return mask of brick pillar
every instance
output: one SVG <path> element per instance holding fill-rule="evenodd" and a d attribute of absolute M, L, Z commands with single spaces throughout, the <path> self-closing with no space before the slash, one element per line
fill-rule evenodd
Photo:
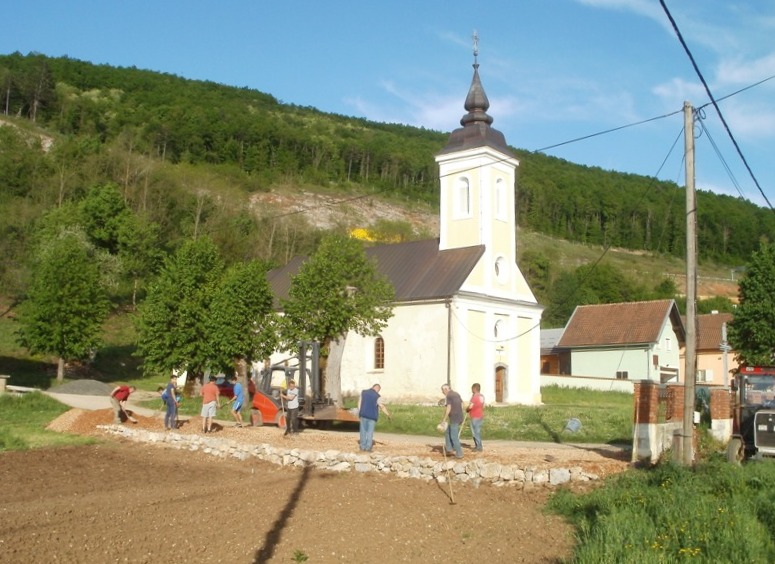
<path fill-rule="evenodd" d="M 683 421 L 683 420 L 685 389 L 683 384 L 678 385 L 671 385 L 670 388 L 673 394 L 672 408 L 670 414 L 670 421 Z"/>
<path fill-rule="evenodd" d="M 652 424 L 657 422 L 659 400 L 658 395 L 658 386 L 653 382 L 644 380 L 634 382 L 634 424 Z"/>
<path fill-rule="evenodd" d="M 711 389 L 710 407 L 711 420 L 724 419 L 729 419 L 732 415 L 732 410 L 731 408 L 734 397 L 728 388 L 715 388 Z"/>

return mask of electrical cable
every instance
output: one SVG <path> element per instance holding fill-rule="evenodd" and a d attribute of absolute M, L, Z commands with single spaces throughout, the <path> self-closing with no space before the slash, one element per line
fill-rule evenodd
<path fill-rule="evenodd" d="M 775 211 L 772 205 L 762 189 L 756 177 L 750 167 L 727 123 L 709 87 L 696 62 L 677 25 L 666 5 L 664 0 L 660 0 L 660 3 L 689 59 L 696 73 L 703 85 L 708 96 L 737 152 L 759 192 L 771 210 Z"/>

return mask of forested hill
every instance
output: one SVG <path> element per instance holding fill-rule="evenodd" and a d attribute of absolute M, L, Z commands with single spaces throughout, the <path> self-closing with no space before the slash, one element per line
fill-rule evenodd
<path fill-rule="evenodd" d="M 230 184 L 244 193 L 266 191 L 279 184 L 344 188 L 382 194 L 387 198 L 438 203 L 438 172 L 433 158 L 446 142 L 447 133 L 335 115 L 278 101 L 270 94 L 133 68 L 118 68 L 70 59 L 16 54 L 0 56 L 1 113 L 11 117 L 16 128 L 0 127 L 0 180 L 3 192 L 17 198 L 52 204 L 81 197 L 90 184 L 111 181 L 123 187 L 125 200 L 136 209 L 157 208 L 169 216 L 156 219 L 170 238 L 200 227 L 213 218 L 187 180 L 196 171 L 208 171 L 208 185 Z M 560 159 L 514 149 L 521 162 L 518 180 L 518 221 L 521 227 L 574 241 L 683 256 L 685 234 L 683 190 L 675 184 L 644 177 L 576 165 Z M 699 190 L 698 199 L 698 246 L 701 257 L 735 265 L 745 262 L 762 238 L 775 239 L 775 214 L 746 201 Z M 34 153 L 24 129 L 52 137 L 54 147 L 44 156 Z M 189 207 L 196 208 L 194 220 L 174 216 Z M 189 198 L 183 205 L 174 198 Z"/>

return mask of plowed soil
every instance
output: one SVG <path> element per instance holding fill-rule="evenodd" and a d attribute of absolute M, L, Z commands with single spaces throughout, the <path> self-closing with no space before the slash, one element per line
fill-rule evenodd
<path fill-rule="evenodd" d="M 572 555 L 573 530 L 560 519 L 542 511 L 550 490 L 545 488 L 516 489 L 484 485 L 428 483 L 386 475 L 335 473 L 276 466 L 256 460 L 240 461 L 111 439 L 95 426 L 112 422 L 112 412 L 71 410 L 51 425 L 56 430 L 99 435 L 105 438 L 98 445 L 0 453 L 0 562 L 358 562 L 560 562 Z M 521 464 L 580 466 L 604 475 L 623 470 L 627 462 L 611 453 L 577 449 L 543 450 L 526 454 L 527 449 L 494 444 L 480 456 Z M 280 430 L 270 427 L 237 429 L 222 423 L 213 436 L 320 450 L 356 450 L 355 433 L 305 431 L 293 439 L 284 439 Z M 389 438 L 378 439 L 374 451 L 441 457 L 439 440 Z M 163 430 L 160 418 L 137 416 L 139 427 Z M 195 417 L 181 425 L 179 432 L 198 432 L 202 421 Z"/>

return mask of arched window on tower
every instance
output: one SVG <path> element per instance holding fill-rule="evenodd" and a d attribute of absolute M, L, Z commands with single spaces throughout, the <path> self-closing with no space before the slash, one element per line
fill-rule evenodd
<path fill-rule="evenodd" d="M 471 203 L 470 186 L 468 178 L 464 177 L 458 178 L 457 187 L 456 207 L 457 217 L 470 217 L 471 213 Z"/>
<path fill-rule="evenodd" d="M 377 337 L 374 342 L 374 369 L 384 369 L 385 354 L 385 350 L 384 339 L 381 337 Z"/>

